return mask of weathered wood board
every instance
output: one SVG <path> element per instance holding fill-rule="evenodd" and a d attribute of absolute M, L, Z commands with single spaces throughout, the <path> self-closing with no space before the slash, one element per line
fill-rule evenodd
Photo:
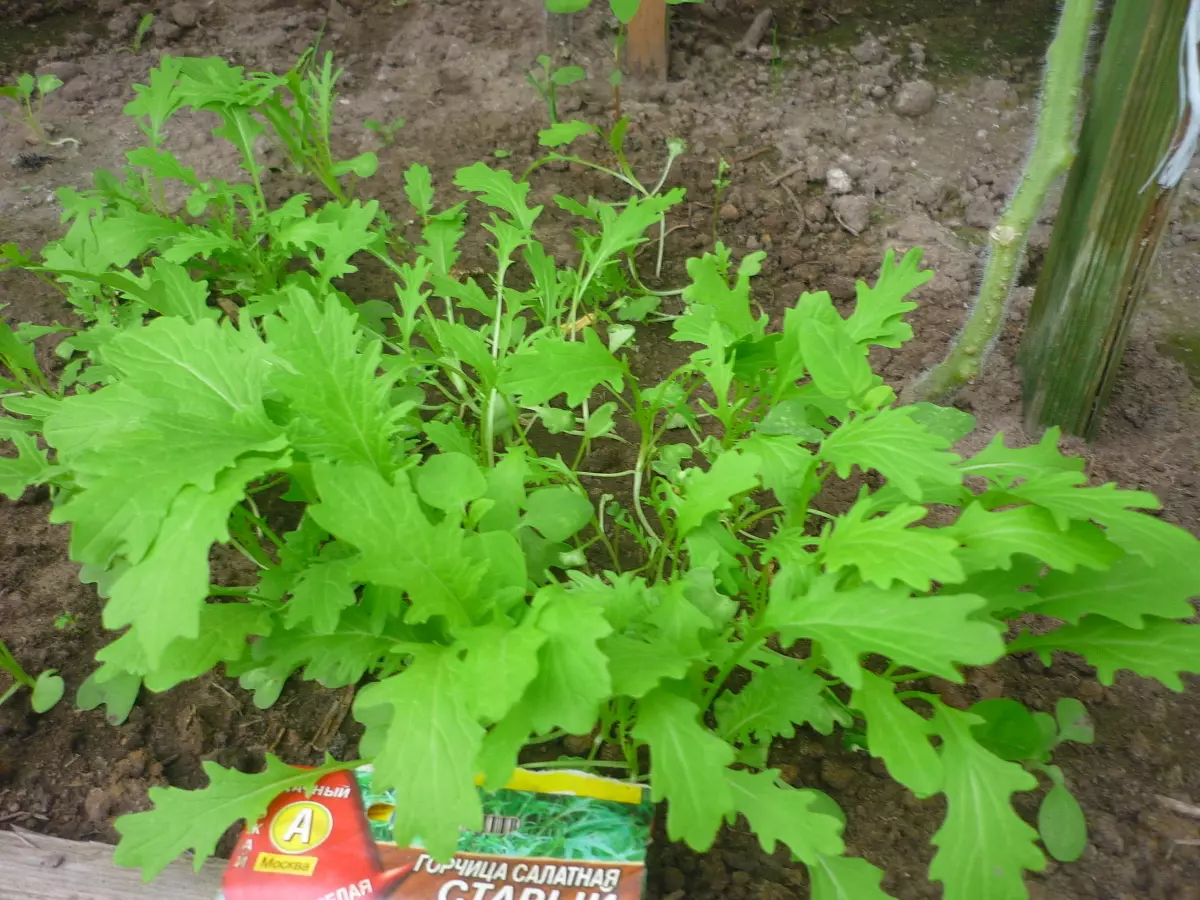
<path fill-rule="evenodd" d="M 22 830 L 0 832 L 0 900 L 174 900 L 215 900 L 226 861 L 217 859 L 208 860 L 198 874 L 194 872 L 190 859 L 173 862 L 152 884 L 143 884 L 139 870 L 117 867 L 112 860 L 113 847 L 102 843 L 69 841 Z"/>

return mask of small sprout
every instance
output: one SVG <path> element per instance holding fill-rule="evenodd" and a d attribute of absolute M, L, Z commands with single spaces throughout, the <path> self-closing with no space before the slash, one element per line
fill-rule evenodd
<path fill-rule="evenodd" d="M 557 88 L 568 86 L 584 80 L 588 76 L 583 68 L 575 65 L 560 67 L 556 67 L 549 55 L 542 54 L 535 59 L 540 69 L 531 69 L 526 74 L 527 81 L 533 86 L 546 105 L 549 121 L 552 126 L 559 123 Z"/>
<path fill-rule="evenodd" d="M 406 123 L 405 119 L 401 118 L 395 120 L 389 124 L 385 124 L 373 119 L 368 119 L 364 121 L 364 126 L 378 135 L 383 142 L 385 146 L 389 146 L 393 143 L 394 136 Z"/>
<path fill-rule="evenodd" d="M 38 143 L 44 143 L 47 139 L 46 129 L 41 121 L 41 117 L 45 96 L 61 87 L 63 82 L 52 74 L 37 76 L 27 73 L 22 73 L 14 84 L 0 87 L 0 97 L 8 97 L 18 104 L 20 112 L 20 119 L 8 113 L 0 112 L 0 118 L 5 118 L 12 122 L 22 122 Z"/>
<path fill-rule="evenodd" d="M 78 613 L 67 611 L 56 616 L 53 622 L 54 628 L 61 631 L 73 628 L 78 624 Z"/>
<path fill-rule="evenodd" d="M 511 157 L 512 153 L 510 150 L 502 148 L 498 148 L 493 151 L 493 156 L 498 159 L 506 159 Z"/>
<path fill-rule="evenodd" d="M 155 18 L 154 13 L 146 13 L 141 17 L 136 30 L 130 50 L 134 55 L 141 51 L 145 37 L 150 31 L 153 25 Z"/>

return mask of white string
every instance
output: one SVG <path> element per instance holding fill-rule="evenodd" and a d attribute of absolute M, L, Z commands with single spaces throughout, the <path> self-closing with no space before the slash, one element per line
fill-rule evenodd
<path fill-rule="evenodd" d="M 1200 145 L 1200 0 L 1192 0 L 1181 40 L 1179 76 L 1180 106 L 1179 121 L 1190 113 L 1187 129 L 1173 150 L 1160 163 L 1144 186 L 1143 191 L 1156 177 L 1161 188 L 1172 189 L 1180 183 Z"/>

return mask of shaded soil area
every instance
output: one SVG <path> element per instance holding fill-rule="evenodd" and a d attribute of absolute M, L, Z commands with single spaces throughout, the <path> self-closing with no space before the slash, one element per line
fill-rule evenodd
<path fill-rule="evenodd" d="M 734 0 L 711 0 L 676 13 L 668 84 L 625 88 L 632 157 L 640 172 L 657 173 L 668 136 L 689 143 L 668 183 L 685 185 L 689 200 L 670 220 L 663 285 L 679 285 L 685 259 L 712 246 L 713 188 L 718 159 L 732 161 L 732 184 L 716 208 L 718 236 L 740 254 L 764 248 L 769 255 L 754 296 L 775 322 L 802 291 L 825 289 L 843 306 L 854 298 L 856 278 L 873 278 L 885 248 L 922 246 L 937 276 L 916 295 L 915 342 L 874 360 L 887 381 L 899 387 L 939 359 L 961 324 L 981 267 L 984 238 L 1016 181 L 1031 136 L 1041 53 L 1059 5 L 1047 0 L 805 0 L 781 4 L 757 52 L 736 51 L 757 8 Z M 244 66 L 282 71 L 319 35 L 346 68 L 337 132 L 345 150 L 378 149 L 382 166 L 368 188 L 389 210 L 402 208 L 402 171 L 415 160 L 428 163 L 445 202 L 454 169 L 504 150 L 514 172 L 533 160 L 545 113 L 523 74 L 543 47 L 545 28 L 536 0 L 338 0 L 317 4 L 254 0 L 146 3 L 46 4 L 1 1 L 0 74 L 5 81 L 22 69 L 56 73 L 66 84 L 46 101 L 45 117 L 63 143 L 34 167 L 17 161 L 28 148 L 19 127 L 0 127 L 0 238 L 33 249 L 59 234 L 58 185 L 88 186 L 94 169 L 115 169 L 140 136 L 120 110 L 160 54 L 223 55 Z M 66 529 L 48 523 L 48 500 L 32 493 L 19 502 L 0 501 L 0 635 L 30 671 L 57 668 L 68 682 L 68 699 L 43 717 L 30 712 L 25 694 L 0 708 L 0 825 L 18 825 L 73 838 L 114 839 L 113 818 L 146 805 L 150 785 L 200 786 L 204 759 L 254 771 L 268 750 L 295 764 L 353 752 L 357 736 L 346 696 L 294 681 L 274 709 L 258 711 L 234 682 L 213 674 L 158 696 L 145 691 L 128 722 L 115 726 L 69 702 L 111 635 L 101 627 L 101 603 L 68 561 Z M 1128 676 L 1102 688 L 1088 665 L 1062 656 L 1049 671 L 1030 656 L 969 673 L 968 685 L 928 684 L 958 706 L 1003 695 L 1047 711 L 1061 695 L 1083 699 L 1096 722 L 1095 746 L 1070 745 L 1056 757 L 1090 818 L 1091 839 L 1082 861 L 1029 876 L 1034 900 L 1200 900 L 1200 857 L 1200 828 L 1157 803 L 1156 794 L 1200 803 L 1200 776 L 1193 758 L 1200 734 L 1196 697 Z M 1093 478 L 1154 491 L 1165 500 L 1164 518 L 1200 531 L 1200 403 L 1195 355 L 1200 352 L 1200 177 L 1194 167 L 1185 182 L 1149 297 L 1135 326 L 1116 394 L 1097 440 L 1085 451 Z M 793 784 L 821 787 L 845 808 L 849 849 L 888 871 L 884 887 L 900 900 L 942 896 L 925 875 L 943 802 L 914 800 L 877 765 L 833 740 L 806 733 L 774 747 L 771 760 Z M 715 849 L 701 855 L 660 839 L 654 847 L 649 894 L 672 900 L 807 898 L 804 868 L 762 851 L 744 824 L 723 830 Z M 984 378 L 958 398 L 980 421 L 968 451 L 1001 431 L 1023 442 L 1015 353 L 1032 288 L 1022 288 Z M 591 78 L 562 92 L 561 112 L 599 122 L 611 119 L 609 18 L 592 10 L 578 18 L 562 58 L 586 67 Z M 199 116 L 173 121 L 168 148 L 213 177 L 233 174 L 233 160 Z M 0 272 L 0 302 L 14 321 L 69 321 L 69 312 L 32 276 Z M 545 169 L 533 177 L 536 203 L 558 194 L 615 196 L 612 186 L 580 172 Z M 652 332 L 637 352 L 645 370 L 664 368 L 679 349 Z M 1031 235 L 1030 263 L 1035 271 L 1049 239 L 1052 208 Z M 408 120 L 387 147 L 361 122 Z M 367 271 L 349 287 L 358 296 L 391 296 Z M 156 17 L 141 53 L 127 52 L 145 12 Z M 546 243 L 565 262 L 575 254 L 565 229 Z M 852 185 L 846 194 L 831 190 L 830 169 L 840 169 Z M 300 189 L 279 175 L 269 189 L 280 198 Z M 480 241 L 467 247 L 465 266 L 485 263 Z M 1039 796 L 1020 796 L 1020 810 L 1032 820 Z"/>

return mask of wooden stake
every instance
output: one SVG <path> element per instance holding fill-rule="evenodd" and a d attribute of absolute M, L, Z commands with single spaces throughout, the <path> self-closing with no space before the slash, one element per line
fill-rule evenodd
<path fill-rule="evenodd" d="M 1118 0 L 1109 28 L 1079 144 L 1079 153 L 1071 170 L 1019 353 L 1026 418 L 1032 428 L 1059 424 L 1066 432 L 1092 438 L 1115 381 L 1133 317 L 1142 296 L 1168 219 L 1175 188 L 1163 188 L 1152 178 L 1179 128 L 1179 49 L 1190 0 Z"/>
<path fill-rule="evenodd" d="M 626 60 L 631 74 L 649 80 L 661 81 L 667 78 L 668 50 L 667 9 L 666 0 L 641 0 L 638 10 L 627 26 Z"/>

